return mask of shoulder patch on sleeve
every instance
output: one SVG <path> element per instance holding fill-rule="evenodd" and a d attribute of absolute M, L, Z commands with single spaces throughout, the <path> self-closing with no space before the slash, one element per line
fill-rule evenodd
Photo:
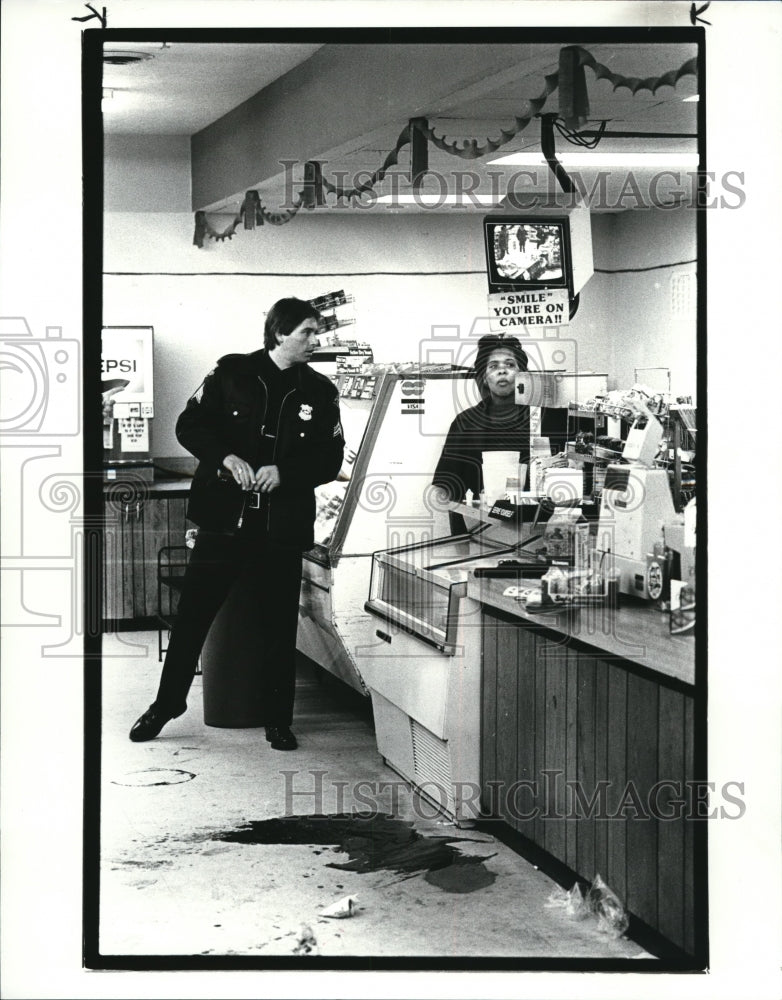
<path fill-rule="evenodd" d="M 230 353 L 220 357 L 217 362 L 218 366 L 233 367 L 246 361 L 247 355 L 238 353 Z"/>
<path fill-rule="evenodd" d="M 334 427 L 333 436 L 334 438 L 344 436 L 341 421 L 338 419 Z"/>

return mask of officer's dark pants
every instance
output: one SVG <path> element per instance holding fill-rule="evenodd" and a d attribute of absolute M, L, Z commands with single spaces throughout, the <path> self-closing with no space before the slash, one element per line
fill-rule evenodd
<path fill-rule="evenodd" d="M 237 579 L 253 594 L 263 637 L 263 649 L 259 651 L 259 682 L 268 709 L 263 723 L 273 726 L 291 725 L 295 688 L 295 657 L 302 564 L 302 552 L 278 547 L 249 531 L 230 535 L 200 530 L 185 575 L 175 623 L 171 635 L 154 708 L 172 717 L 180 715 L 186 710 L 186 698 L 194 676 L 201 649 L 213 621 Z"/>

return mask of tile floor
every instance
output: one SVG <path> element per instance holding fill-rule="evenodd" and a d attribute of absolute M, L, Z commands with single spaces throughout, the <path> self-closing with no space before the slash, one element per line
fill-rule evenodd
<path fill-rule="evenodd" d="M 306 661 L 299 670 L 294 727 L 301 747 L 295 753 L 274 752 L 265 741 L 263 729 L 217 729 L 203 724 L 200 676 L 195 678 L 187 713 L 168 724 L 156 741 L 133 745 L 126 736 L 132 723 L 153 697 L 159 674 L 155 632 L 104 637 L 101 787 L 101 866 L 99 952 L 103 956 L 288 956 L 311 953 L 335 957 L 626 959 L 651 956 L 628 939 L 611 940 L 599 932 L 593 917 L 579 923 L 546 903 L 557 885 L 486 830 L 459 829 L 438 816 L 386 766 L 376 750 L 369 701 Z M 455 866 L 432 876 L 425 866 L 395 864 L 385 845 L 330 833 L 318 836 L 298 830 L 293 838 L 311 842 L 255 843 L 238 840 L 249 824 L 287 816 L 285 830 L 300 816 L 345 814 L 350 827 L 368 810 L 395 816 L 407 852 L 433 846 L 451 853 Z M 348 894 L 357 897 L 354 915 L 343 920 L 320 915 L 322 910 Z"/>

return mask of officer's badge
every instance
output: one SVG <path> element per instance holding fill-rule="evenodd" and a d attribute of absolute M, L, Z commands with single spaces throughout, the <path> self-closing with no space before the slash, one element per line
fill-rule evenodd
<path fill-rule="evenodd" d="M 299 419 L 304 421 L 308 421 L 312 419 L 312 406 L 308 404 L 303 404 L 300 406 L 299 415 L 298 413 Z"/>

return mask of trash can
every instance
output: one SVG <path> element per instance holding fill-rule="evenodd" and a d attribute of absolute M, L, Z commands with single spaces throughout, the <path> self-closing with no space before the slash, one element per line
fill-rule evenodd
<path fill-rule="evenodd" d="M 252 588 L 245 588 L 239 580 L 228 596 L 213 623 L 205 641 L 201 655 L 204 719 L 205 725 L 223 728 L 249 728 L 264 726 L 263 657 L 263 636 L 259 621 L 257 597 Z"/>

